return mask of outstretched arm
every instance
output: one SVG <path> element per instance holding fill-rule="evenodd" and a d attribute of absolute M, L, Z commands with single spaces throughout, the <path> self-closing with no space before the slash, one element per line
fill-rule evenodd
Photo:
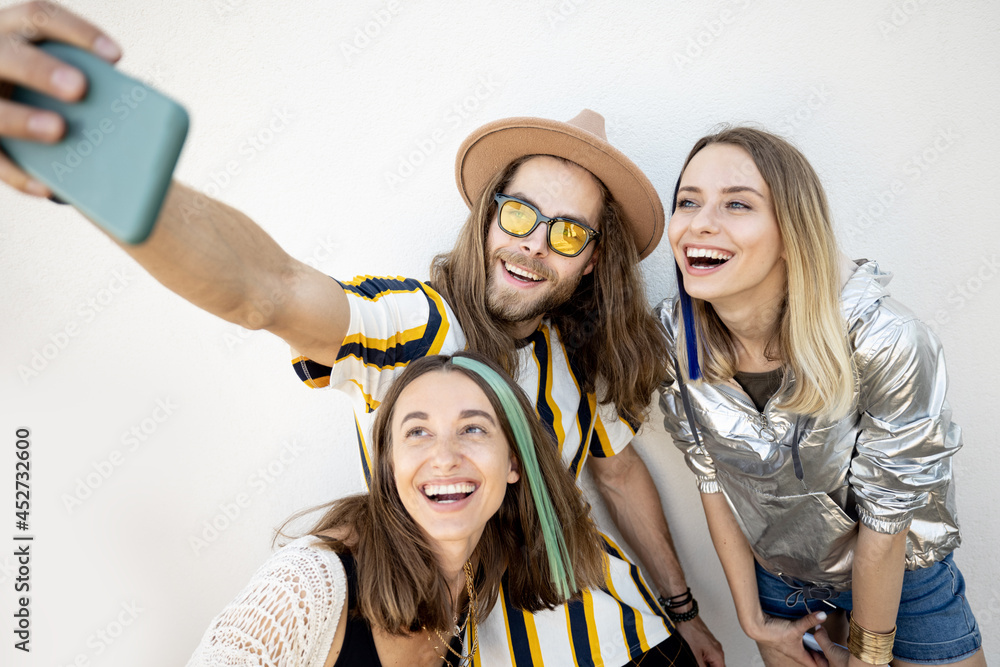
<path fill-rule="evenodd" d="M 687 588 L 685 576 L 676 553 L 657 490 L 645 464 L 630 444 L 616 455 L 604 458 L 588 457 L 589 467 L 594 477 L 596 485 L 623 537 L 636 552 L 662 595 L 671 596 L 684 593 Z M 678 630 L 692 648 L 701 666 L 721 666 L 725 664 L 722 647 L 699 616 L 694 620 L 678 624 Z M 679 612 L 689 611 L 689 606 L 675 610 Z"/>
<path fill-rule="evenodd" d="M 332 366 L 349 325 L 349 308 L 341 284 L 290 256 L 244 214 L 178 183 L 173 183 L 152 235 L 141 246 L 121 246 L 161 283 L 200 308 L 249 329 L 266 329 L 286 340 L 296 351 L 320 363 Z"/>
<path fill-rule="evenodd" d="M 339 284 L 289 256 L 259 227 L 246 216 L 181 184 L 172 184 L 153 234 L 143 245 L 122 247 L 164 285 L 206 311 L 250 329 L 267 329 L 285 339 L 295 350 L 325 365 L 332 365 L 349 324 L 348 304 Z M 86 81 L 81 72 L 38 50 L 31 41 L 51 38 L 93 51 L 113 63 L 120 55 L 118 48 L 101 30 L 54 3 L 36 1 L 0 10 L 0 135 L 52 143 L 65 133 L 65 121 L 57 114 L 16 104 L 2 98 L 12 84 L 25 86 L 70 102 L 78 100 L 85 94 Z M 28 194 L 45 197 L 52 193 L 0 153 L 0 180 Z"/>

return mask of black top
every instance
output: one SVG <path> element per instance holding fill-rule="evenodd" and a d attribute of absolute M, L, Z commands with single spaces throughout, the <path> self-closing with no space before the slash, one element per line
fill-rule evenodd
<path fill-rule="evenodd" d="M 353 557 L 350 553 L 338 554 L 344 568 L 348 586 L 348 612 L 346 632 L 340 654 L 334 667 L 358 666 L 363 667 L 382 667 L 375 645 L 374 639 L 370 625 L 366 619 L 356 612 L 358 593 L 356 565 Z"/>
<path fill-rule="evenodd" d="M 759 373 L 739 372 L 735 373 L 734 378 L 750 397 L 758 411 L 763 412 L 768 400 L 779 390 L 782 381 L 783 370 L 779 368 L 772 371 Z"/>
<path fill-rule="evenodd" d="M 348 586 L 348 614 L 346 631 L 340 654 L 333 667 L 382 667 L 377 651 L 369 622 L 357 612 L 358 590 L 356 563 L 351 553 L 337 554 L 344 568 Z M 457 651 L 461 651 L 463 639 L 459 636 L 452 639 L 452 647 Z M 450 652 L 444 665 L 454 665 L 457 661 L 457 657 Z"/>

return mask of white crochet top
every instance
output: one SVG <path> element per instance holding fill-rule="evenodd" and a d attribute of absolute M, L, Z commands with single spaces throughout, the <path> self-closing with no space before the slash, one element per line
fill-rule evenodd
<path fill-rule="evenodd" d="M 188 667 L 322 667 L 328 656 L 347 594 L 346 575 L 337 554 L 318 546 L 321 541 L 308 535 L 293 541 L 273 554 L 256 573 L 239 595 L 214 618 L 188 663 Z"/>

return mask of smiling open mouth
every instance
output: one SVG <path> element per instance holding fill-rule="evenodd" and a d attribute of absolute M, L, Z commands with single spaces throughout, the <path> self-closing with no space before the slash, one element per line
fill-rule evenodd
<path fill-rule="evenodd" d="M 733 254 L 725 251 L 715 249 L 695 248 L 688 248 L 686 254 L 689 265 L 693 268 L 700 269 L 714 268 L 720 266 L 733 257 Z"/>
<path fill-rule="evenodd" d="M 468 497 L 478 489 L 477 485 L 470 483 L 455 483 L 457 484 L 439 485 L 431 484 L 425 485 L 422 489 L 426 497 L 433 502 L 442 503 L 453 503 L 464 499 Z"/>
<path fill-rule="evenodd" d="M 505 261 L 503 263 L 504 267 L 511 276 L 518 280 L 525 282 L 539 282 L 544 280 L 544 278 L 534 273 Z"/>

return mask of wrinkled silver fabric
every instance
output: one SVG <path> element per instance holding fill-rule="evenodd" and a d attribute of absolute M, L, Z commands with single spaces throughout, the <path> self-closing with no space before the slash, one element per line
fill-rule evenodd
<path fill-rule="evenodd" d="M 859 522 L 875 531 L 894 534 L 907 528 L 906 569 L 926 568 L 952 551 L 961 543 L 952 482 L 952 456 L 963 444 L 946 399 L 947 378 L 941 346 L 935 335 L 908 310 L 890 297 L 886 288 L 892 274 L 881 272 L 875 262 L 866 262 L 849 277 L 841 294 L 856 370 L 856 408 L 843 419 L 822 421 L 780 410 L 774 405 L 789 394 L 795 380 L 787 370 L 781 387 L 760 413 L 735 381 L 726 384 L 686 383 L 703 445 L 697 446 L 692 437 L 676 381 L 662 385 L 659 398 L 666 428 L 683 451 L 703 493 L 722 492 L 761 565 L 770 572 L 839 591 L 849 590 Z M 656 310 L 674 350 L 678 310 L 676 297 L 664 300 Z M 801 466 L 801 480 L 794 471 L 792 437 L 798 429 L 797 453 Z"/>

